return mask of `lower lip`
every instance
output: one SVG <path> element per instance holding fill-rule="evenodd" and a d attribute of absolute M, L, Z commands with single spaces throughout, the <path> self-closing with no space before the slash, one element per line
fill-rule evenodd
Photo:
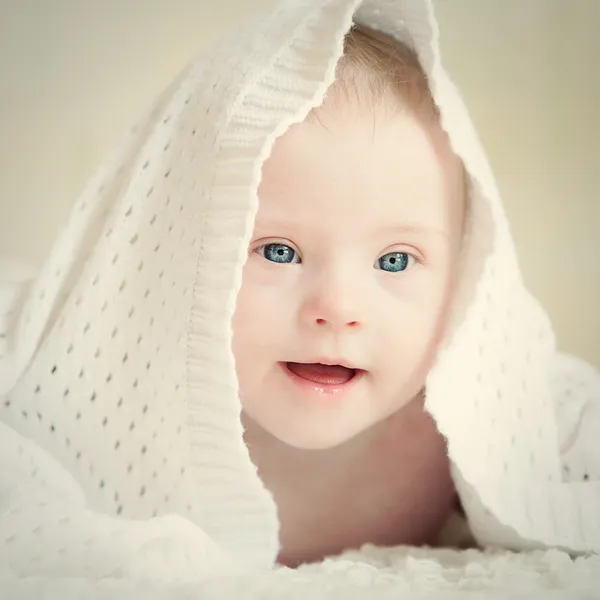
<path fill-rule="evenodd" d="M 348 382 L 341 384 L 329 384 L 319 383 L 302 378 L 289 370 L 286 363 L 280 363 L 283 371 L 292 381 L 296 385 L 302 390 L 320 396 L 329 396 L 340 397 L 348 393 L 365 375 L 365 371 L 360 370 L 356 370 L 354 375 Z"/>

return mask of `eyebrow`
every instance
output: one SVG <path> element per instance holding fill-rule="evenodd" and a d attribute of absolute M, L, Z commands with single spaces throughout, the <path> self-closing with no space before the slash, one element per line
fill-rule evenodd
<path fill-rule="evenodd" d="M 414 223 L 409 223 L 405 224 L 397 224 L 384 226 L 377 231 L 377 235 L 388 236 L 388 235 L 417 234 L 422 234 L 433 235 L 441 237 L 448 237 L 448 232 L 444 230 L 433 227 L 429 227 L 425 225 Z"/>
<path fill-rule="evenodd" d="M 263 219 L 257 218 L 254 223 L 255 229 L 266 230 L 288 230 L 293 227 L 297 227 L 297 223 L 292 220 L 286 219 Z"/>
<path fill-rule="evenodd" d="M 448 232 L 437 228 L 415 223 L 408 223 L 404 224 L 394 224 L 384 226 L 373 231 L 369 236 L 373 238 L 388 237 L 399 235 L 430 235 L 444 238 L 448 237 Z M 257 218 L 254 225 L 257 230 L 264 231 L 287 231 L 298 228 L 298 223 L 288 219 L 259 219 Z"/>

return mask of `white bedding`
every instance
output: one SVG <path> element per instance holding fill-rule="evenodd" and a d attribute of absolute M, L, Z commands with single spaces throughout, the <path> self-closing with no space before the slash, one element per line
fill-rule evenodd
<path fill-rule="evenodd" d="M 164 584 L 148 580 L 106 579 L 96 583 L 75 579 L 17 579 L 8 575 L 0 576 L 0 598 L 13 600 L 80 599 L 100 600 L 165 599 L 266 600 L 284 598 L 288 600 L 371 599 L 380 600 L 396 598 L 409 599 L 458 598 L 475 597 L 479 599 L 537 598 L 600 599 L 600 555 L 572 559 L 566 554 L 556 550 L 513 553 L 504 551 L 393 549 L 379 549 L 367 547 L 360 552 L 352 552 L 316 565 L 305 566 L 295 571 L 285 568 L 267 573 L 218 579 L 188 585 Z"/>

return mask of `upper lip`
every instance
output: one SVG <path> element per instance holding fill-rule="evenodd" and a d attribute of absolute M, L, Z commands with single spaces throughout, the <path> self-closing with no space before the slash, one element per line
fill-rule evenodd
<path fill-rule="evenodd" d="M 352 362 L 345 359 L 338 358 L 324 357 L 318 357 L 310 360 L 296 361 L 287 361 L 290 362 L 296 362 L 306 364 L 320 364 L 332 366 L 341 366 L 353 370 L 362 370 Z"/>

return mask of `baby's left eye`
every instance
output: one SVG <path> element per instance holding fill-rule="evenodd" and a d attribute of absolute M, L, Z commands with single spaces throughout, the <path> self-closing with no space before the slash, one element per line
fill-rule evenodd
<path fill-rule="evenodd" d="M 401 272 L 407 269 L 411 262 L 411 260 L 414 261 L 414 257 L 404 252 L 392 252 L 382 256 L 376 261 L 375 268 L 377 268 L 389 272 Z"/>

